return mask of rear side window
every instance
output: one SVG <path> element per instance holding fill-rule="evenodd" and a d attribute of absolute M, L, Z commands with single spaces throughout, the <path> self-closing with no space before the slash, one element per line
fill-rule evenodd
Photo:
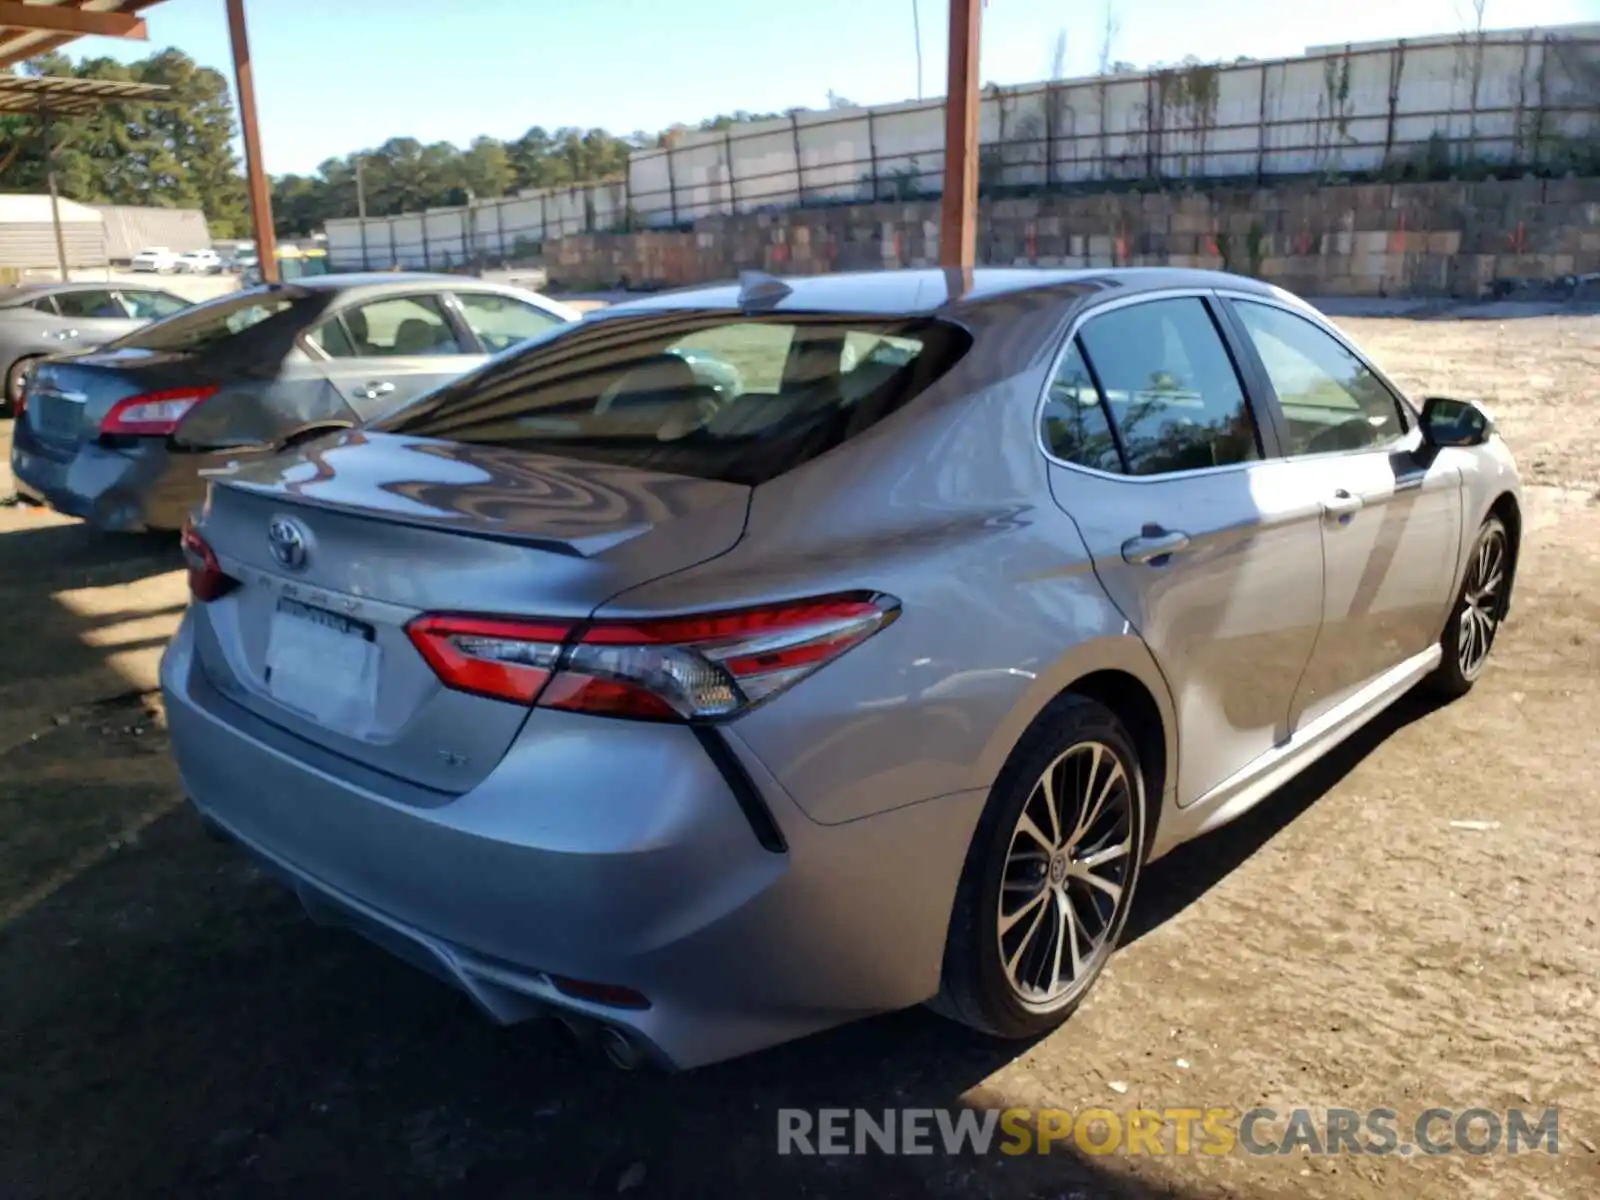
<path fill-rule="evenodd" d="M 245 293 L 193 306 L 169 319 L 143 328 L 111 344 L 120 347 L 186 353 L 204 350 L 277 317 L 284 317 L 298 307 L 320 308 L 322 299 L 280 289 L 262 290 Z"/>
<path fill-rule="evenodd" d="M 438 390 L 380 426 L 391 431 L 469 443 L 493 445 L 752 485 L 766 481 L 846 441 L 921 393 L 967 351 L 971 337 L 957 326 L 926 318 L 748 316 L 721 312 L 689 311 L 607 317 L 573 324 Z"/>
<path fill-rule="evenodd" d="M 1122 464 L 1104 404 L 1075 339 L 1052 379 L 1043 415 L 1043 429 L 1046 445 L 1054 456 L 1065 461 L 1107 472 L 1121 472 Z"/>
<path fill-rule="evenodd" d="M 319 326 L 308 335 L 311 341 L 331 358 L 352 358 L 358 356 L 341 319 L 336 316 Z"/>
<path fill-rule="evenodd" d="M 1223 466 L 1261 458 L 1256 427 L 1237 372 L 1206 305 L 1201 299 L 1186 297 L 1139 303 L 1091 318 L 1081 327 L 1079 347 L 1120 439 L 1124 471 L 1134 475 L 1153 475 Z"/>

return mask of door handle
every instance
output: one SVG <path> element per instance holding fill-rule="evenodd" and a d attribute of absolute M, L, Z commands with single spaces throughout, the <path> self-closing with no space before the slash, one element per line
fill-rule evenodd
<path fill-rule="evenodd" d="M 1125 561 L 1131 564 L 1141 564 L 1157 567 L 1164 566 L 1171 556 L 1186 549 L 1190 543 L 1189 535 L 1181 532 L 1168 531 L 1159 526 L 1146 525 L 1140 535 L 1123 542 L 1122 554 Z"/>
<path fill-rule="evenodd" d="M 1323 510 L 1326 518 L 1340 524 L 1347 523 L 1353 515 L 1364 507 L 1364 501 L 1362 497 L 1355 495 L 1344 489 L 1339 489 L 1328 499 L 1323 502 Z"/>
<path fill-rule="evenodd" d="M 360 398 L 368 400 L 376 400 L 395 391 L 395 384 L 387 381 L 370 382 L 358 390 L 357 394 Z"/>
<path fill-rule="evenodd" d="M 71 329 L 53 331 L 43 335 L 48 338 L 60 341 L 70 340 L 79 336 L 79 331 L 75 328 Z"/>

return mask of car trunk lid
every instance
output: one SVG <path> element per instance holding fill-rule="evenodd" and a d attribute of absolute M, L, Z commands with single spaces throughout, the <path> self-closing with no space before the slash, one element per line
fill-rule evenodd
<path fill-rule="evenodd" d="M 102 421 L 117 402 L 131 396 L 193 382 L 194 377 L 181 354 L 128 349 L 102 351 L 45 360 L 34 367 L 27 382 L 25 414 L 31 431 L 49 446 L 66 451 L 99 438 Z"/>
<path fill-rule="evenodd" d="M 395 435 L 349 432 L 307 447 L 303 457 L 281 456 L 217 474 L 201 517 L 201 533 L 239 587 L 194 611 L 201 666 L 217 689 L 256 714 L 341 755 L 448 795 L 473 787 L 503 756 L 529 713 L 526 706 L 445 688 L 408 637 L 405 625 L 424 612 L 486 613 L 580 620 L 618 591 L 707 560 L 731 548 L 742 534 L 750 492 L 742 486 L 627 468 Z"/>

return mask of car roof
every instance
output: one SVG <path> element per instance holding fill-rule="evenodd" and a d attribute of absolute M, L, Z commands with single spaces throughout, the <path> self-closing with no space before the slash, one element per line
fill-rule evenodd
<path fill-rule="evenodd" d="M 166 290 L 152 284 L 142 283 L 126 283 L 88 280 L 66 282 L 52 281 L 0 286 L 0 304 L 21 301 L 28 298 L 82 291 L 114 291 L 127 290 L 148 291 L 152 290 L 161 291 Z"/>
<path fill-rule="evenodd" d="M 305 276 L 277 284 L 258 285 L 257 290 L 269 291 L 276 288 L 323 296 L 326 304 L 339 303 L 366 302 L 384 297 L 447 290 L 532 298 L 547 307 L 560 309 L 558 302 L 519 286 L 462 275 L 416 272 L 366 272 Z"/>
<path fill-rule="evenodd" d="M 1280 290 L 1257 279 L 1216 271 L 1175 268 L 977 268 L 971 271 L 969 285 L 961 287 L 961 276 L 941 268 L 919 268 L 779 278 L 790 291 L 760 311 L 835 312 L 890 316 L 952 314 L 1030 292 L 1054 292 L 1087 305 L 1116 296 L 1177 288 L 1224 288 L 1267 295 L 1284 295 Z M 723 282 L 678 289 L 614 305 L 604 311 L 607 315 L 674 309 L 739 309 L 740 282 Z"/>
<path fill-rule="evenodd" d="M 288 281 L 287 285 L 308 290 L 343 290 L 360 287 L 415 286 L 422 284 L 441 286 L 457 282 L 466 282 L 466 278 L 443 273 L 370 271 L 366 272 L 336 273 L 304 276 Z"/>

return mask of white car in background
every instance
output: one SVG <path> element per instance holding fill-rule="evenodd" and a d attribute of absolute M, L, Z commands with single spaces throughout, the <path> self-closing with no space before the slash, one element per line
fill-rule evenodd
<path fill-rule="evenodd" d="M 180 256 L 166 247 L 146 247 L 135 254 L 131 260 L 131 269 L 135 271 L 151 271 L 159 273 L 165 273 L 177 270 Z"/>
<path fill-rule="evenodd" d="M 210 274 L 221 272 L 222 267 L 222 258 L 214 249 L 206 248 L 183 252 L 176 257 L 175 269 L 181 273 Z"/>

